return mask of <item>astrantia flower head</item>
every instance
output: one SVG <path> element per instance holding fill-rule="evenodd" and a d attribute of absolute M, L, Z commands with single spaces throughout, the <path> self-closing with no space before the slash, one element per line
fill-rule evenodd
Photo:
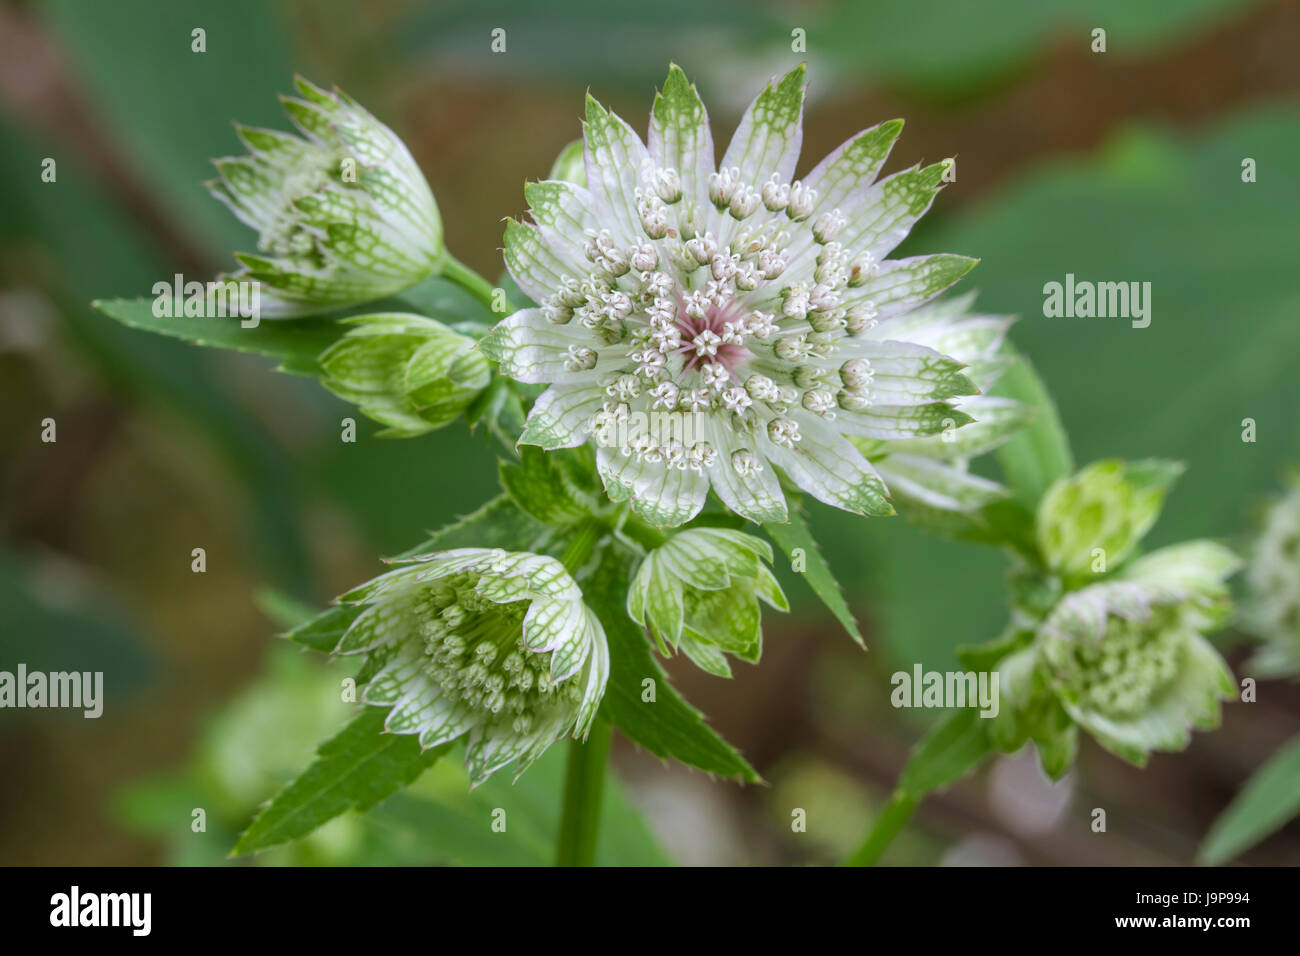
<path fill-rule="evenodd" d="M 298 77 L 294 82 L 302 98 L 281 97 L 285 110 L 305 138 L 270 130 L 236 126 L 250 155 L 214 161 L 222 177 L 207 184 L 212 193 L 258 233 L 258 254 L 235 254 L 244 268 L 233 278 L 261 281 L 263 315 L 293 316 L 375 300 L 400 291 L 439 271 L 444 258 L 443 230 L 436 202 L 421 172 L 403 143 L 392 131 L 340 90 L 327 92 Z"/>
<path fill-rule="evenodd" d="M 1249 594 L 1243 611 L 1243 622 L 1250 632 L 1264 643 L 1248 664 L 1252 672 L 1273 676 L 1300 676 L 1300 476 L 1295 476 L 1287 492 L 1269 505 L 1264 514 L 1262 527 L 1252 543 L 1249 563 L 1244 574 Z"/>
<path fill-rule="evenodd" d="M 325 373 L 321 382 L 337 395 L 356 404 L 369 417 L 388 426 L 383 436 L 409 437 L 437 429 L 457 419 L 490 382 L 490 370 L 487 360 L 474 348 L 475 342 L 433 319 L 407 313 L 382 313 L 345 320 L 353 328 L 324 352 L 317 360 Z"/>
<path fill-rule="evenodd" d="M 340 602 L 365 605 L 335 650 L 339 653 L 367 652 L 376 671 L 363 692 L 366 703 L 391 707 L 385 726 L 392 733 L 415 734 L 425 749 L 468 735 L 466 760 L 475 784 L 514 761 L 520 773 L 564 734 L 586 738 L 606 685 L 609 665 L 605 634 L 595 614 L 583 603 L 581 591 L 560 562 L 550 557 L 493 549 L 460 549 L 425 555 L 342 596 Z"/>
<path fill-rule="evenodd" d="M 786 612 L 790 606 L 768 566 L 772 560 L 771 546 L 759 538 L 729 529 L 699 528 L 679 532 L 644 558 L 628 592 L 628 612 L 635 621 L 649 627 L 665 656 L 680 649 L 700 668 L 723 677 L 731 677 L 727 654 L 755 663 L 760 657 L 762 639 L 760 601 Z"/>
<path fill-rule="evenodd" d="M 1085 730 L 1107 749 L 1137 764 L 1144 764 L 1150 751 L 1185 749 L 1191 728 L 1210 729 L 1219 723 L 1221 702 L 1235 692 L 1231 672 L 1204 635 L 1224 622 L 1231 607 L 1226 580 L 1241 564 L 1231 551 L 1212 541 L 1195 541 L 1167 547 L 1125 562 L 1159 513 L 1166 487 L 1180 469 L 1168 462 L 1100 462 L 1056 483 L 1045 496 L 1038 513 L 1038 539 L 1056 586 L 1038 592 L 1060 595 L 1035 624 L 1030 641 L 1000 662 L 1003 710 L 996 719 L 995 737 L 1014 748 L 1027 737 L 1036 741 L 1048 772 L 1059 776 L 1073 760 L 1077 727 Z"/>
<path fill-rule="evenodd" d="M 500 323 L 482 347 L 511 378 L 550 386 L 533 406 L 521 441 L 552 449 L 598 440 L 598 467 L 609 493 L 662 527 L 681 524 L 699 512 L 710 488 L 733 510 L 756 522 L 785 521 L 788 513 L 776 470 L 824 502 L 860 514 L 892 514 L 885 483 L 848 436 L 884 440 L 912 439 L 971 421 L 951 400 L 977 391 L 959 361 L 901 334 L 903 317 L 963 276 L 975 260 L 949 255 L 885 260 L 928 207 L 951 165 L 946 161 L 873 182 L 902 126 L 898 120 L 866 130 L 843 144 L 801 179 L 794 178 L 801 140 L 804 69 L 800 67 L 756 97 L 717 166 L 705 107 L 681 70 L 673 67 L 652 111 L 647 146 L 624 121 L 588 97 L 584 142 L 586 185 L 552 180 L 525 188 L 534 224 L 508 223 L 504 254 L 512 276 L 539 305 L 516 313 Z"/>

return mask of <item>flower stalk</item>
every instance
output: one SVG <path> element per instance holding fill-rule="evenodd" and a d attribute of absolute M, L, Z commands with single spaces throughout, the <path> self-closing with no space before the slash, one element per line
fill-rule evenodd
<path fill-rule="evenodd" d="M 598 718 L 593 725 L 586 741 L 572 740 L 569 744 L 563 807 L 556 856 L 556 866 L 591 866 L 595 864 L 607 761 L 612 741 L 612 725 L 606 720 Z"/>

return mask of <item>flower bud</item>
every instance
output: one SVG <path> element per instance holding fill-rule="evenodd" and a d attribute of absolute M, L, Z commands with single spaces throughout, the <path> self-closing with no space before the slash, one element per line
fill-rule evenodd
<path fill-rule="evenodd" d="M 581 591 L 560 562 L 546 556 L 495 549 L 470 548 L 427 554 L 342 596 L 339 602 L 365 606 L 336 647 L 336 653 L 368 653 L 383 663 L 363 691 L 365 703 L 392 707 L 384 725 L 390 733 L 416 734 L 423 749 L 467 737 L 466 762 L 475 785 L 506 765 L 516 763 L 516 777 L 562 736 L 585 737 L 593 721 L 607 681 L 609 660 L 604 631 L 594 613 L 583 603 Z"/>
<path fill-rule="evenodd" d="M 207 184 L 211 193 L 258 233 L 258 254 L 236 254 L 244 269 L 231 277 L 261 282 L 262 313 L 268 316 L 288 317 L 342 308 L 395 294 L 440 271 L 445 260 L 442 223 L 434 197 L 405 145 L 392 131 L 341 91 L 326 92 L 298 77 L 295 83 L 302 98 L 282 98 L 284 107 L 305 138 L 263 129 L 237 127 L 251 155 L 214 161 L 221 177 Z"/>
<path fill-rule="evenodd" d="M 476 349 L 474 341 L 455 332 L 435 320 L 414 314 L 384 313 L 346 319 L 352 329 L 323 352 L 318 360 L 323 371 L 322 384 L 338 396 L 357 405 L 365 415 L 389 427 L 381 435 L 405 438 L 438 429 L 456 420 L 489 383 L 490 371 L 487 359 Z"/>
<path fill-rule="evenodd" d="M 697 528 L 679 532 L 646 556 L 633 579 L 628 596 L 628 611 L 635 621 L 649 628 L 665 657 L 680 650 L 699 667 L 718 676 L 731 677 L 727 654 L 755 663 L 761 654 L 761 602 L 786 612 L 789 604 L 768 566 L 773 558 L 770 546 L 759 538 L 729 529 Z"/>

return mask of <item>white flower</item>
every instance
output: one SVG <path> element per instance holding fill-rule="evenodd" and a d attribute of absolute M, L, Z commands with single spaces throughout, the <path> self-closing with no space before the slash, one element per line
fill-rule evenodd
<path fill-rule="evenodd" d="M 382 299 L 439 272 L 445 257 L 442 226 L 436 202 L 416 163 L 398 136 L 342 91 L 325 92 L 298 76 L 294 83 L 302 98 L 281 97 L 287 113 L 305 138 L 266 129 L 236 126 L 251 155 L 214 160 L 222 178 L 207 183 L 209 190 L 258 234 L 258 254 L 235 254 L 244 268 L 232 278 L 261 281 L 263 315 L 286 317 Z"/>
<path fill-rule="evenodd" d="M 673 67 L 651 113 L 648 147 L 625 122 L 588 97 L 585 131 L 586 185 L 552 180 L 525 187 L 534 224 L 508 222 L 504 255 L 513 278 L 540 307 L 521 310 L 500 323 L 481 347 L 511 378 L 550 385 L 531 409 L 521 441 L 549 448 L 579 446 L 591 437 L 597 416 L 612 403 L 627 402 L 633 414 L 663 405 L 663 392 L 645 387 L 635 396 L 611 387 L 635 370 L 647 339 L 666 355 L 652 381 L 676 386 L 681 413 L 694 413 L 695 439 L 714 450 L 711 466 L 692 467 L 692 455 L 665 454 L 665 444 L 599 448 L 598 467 L 608 491 L 656 525 L 678 526 L 699 512 L 711 487 L 727 507 L 756 522 L 786 521 L 788 513 L 777 470 L 820 500 L 858 514 L 892 514 L 885 482 L 847 435 L 876 440 L 911 440 L 971 421 L 948 400 L 977 391 L 958 361 L 899 332 L 909 313 L 960 278 L 975 260 L 950 255 L 884 260 L 929 206 L 950 164 L 946 161 L 873 182 L 903 124 L 897 120 L 866 130 L 836 149 L 799 182 L 791 181 L 800 150 L 804 71 L 798 68 L 757 96 L 717 166 L 705 107 L 680 69 Z M 547 321 L 574 282 L 625 293 L 634 305 L 628 315 L 586 323 Z M 875 372 L 869 389 L 842 381 L 838 370 L 852 359 L 866 361 Z M 624 264 L 648 244 L 657 251 L 658 269 L 638 273 Z M 571 344 L 595 350 L 595 365 L 579 369 L 566 362 Z M 659 200 L 661 178 L 674 184 L 672 204 Z M 744 388 L 752 402 L 737 403 L 735 388 Z"/>
<path fill-rule="evenodd" d="M 392 707 L 384 725 L 390 733 L 418 734 L 421 747 L 430 748 L 468 735 L 466 761 L 475 784 L 515 760 L 520 774 L 562 735 L 587 736 L 607 681 L 609 664 L 605 633 L 594 613 L 583 603 L 581 591 L 559 561 L 542 555 L 473 548 L 427 554 L 340 597 L 340 602 L 366 605 L 337 646 L 336 653 L 369 653 L 373 663 L 382 664 L 364 690 L 365 703 Z"/>

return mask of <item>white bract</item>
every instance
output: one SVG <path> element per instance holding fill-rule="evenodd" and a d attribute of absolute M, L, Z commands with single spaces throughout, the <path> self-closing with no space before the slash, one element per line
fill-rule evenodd
<path fill-rule="evenodd" d="M 850 438 L 892 441 L 936 434 L 972 420 L 949 400 L 977 392 L 961 362 L 908 335 L 907 315 L 961 277 L 976 260 L 949 255 L 886 260 L 941 188 L 949 160 L 874 181 L 903 123 L 895 120 L 866 130 L 837 148 L 801 180 L 793 179 L 800 148 L 804 74 L 802 66 L 763 91 L 750 107 L 717 166 L 705 107 L 681 70 L 673 67 L 652 111 L 647 146 L 625 122 L 589 97 L 584 131 L 585 185 L 552 180 L 525 187 L 534 224 L 509 222 L 505 237 L 506 265 L 522 289 L 539 304 L 502 321 L 482 346 L 507 375 L 524 382 L 549 384 L 530 412 L 521 441 L 555 449 L 597 440 L 599 469 L 608 492 L 657 525 L 678 526 L 700 511 L 710 488 L 734 511 L 756 522 L 785 521 L 788 513 L 776 469 L 820 500 L 855 513 L 892 514 L 885 482 Z"/>
<path fill-rule="evenodd" d="M 294 82 L 302 98 L 280 97 L 286 111 L 305 138 L 266 129 L 235 127 L 251 155 L 214 160 L 222 178 L 207 183 L 210 191 L 258 234 L 258 254 L 235 254 L 244 268 L 232 278 L 262 282 L 261 310 L 265 316 L 288 317 L 376 300 L 400 291 L 439 271 L 445 258 L 441 220 L 434 197 L 416 163 L 399 137 L 342 91 L 327 92 L 298 77 Z"/>
<path fill-rule="evenodd" d="M 603 695 L 610 668 L 605 633 L 594 613 L 584 604 L 581 591 L 560 562 L 547 556 L 496 549 L 469 548 L 427 554 L 340 597 L 341 603 L 366 605 L 335 648 L 337 653 L 367 653 L 378 669 L 364 690 L 365 703 L 391 707 L 384 726 L 390 733 L 417 734 L 421 747 L 429 748 L 467 736 L 466 765 L 475 784 L 513 761 L 519 774 L 566 733 L 585 740 Z"/>

